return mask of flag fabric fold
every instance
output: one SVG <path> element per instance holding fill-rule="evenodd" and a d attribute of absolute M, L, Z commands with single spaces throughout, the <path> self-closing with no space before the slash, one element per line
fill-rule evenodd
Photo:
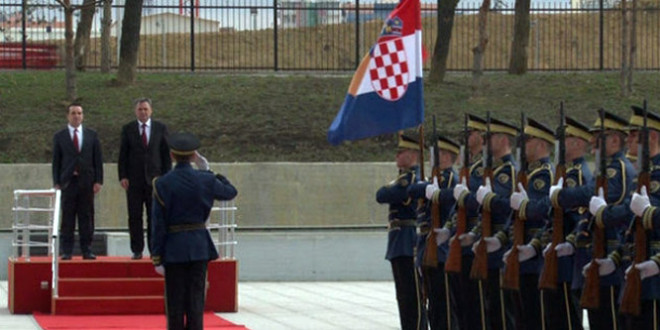
<path fill-rule="evenodd" d="M 422 57 L 420 0 L 402 0 L 385 21 L 378 40 L 361 62 L 350 84 L 345 100 L 336 117 L 329 128 L 327 137 L 330 144 L 337 145 L 346 140 L 355 140 L 393 132 L 419 125 L 423 122 L 424 116 L 422 69 Z"/>

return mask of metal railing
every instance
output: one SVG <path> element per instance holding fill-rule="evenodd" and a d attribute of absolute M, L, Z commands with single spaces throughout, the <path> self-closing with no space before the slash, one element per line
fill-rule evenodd
<path fill-rule="evenodd" d="M 12 209 L 14 215 L 12 227 L 12 237 L 13 259 L 16 260 L 23 258 L 29 262 L 30 258 L 31 248 L 41 248 L 46 247 L 48 250 L 48 254 L 52 259 L 52 277 L 51 281 L 52 295 L 58 297 L 58 269 L 60 208 L 61 192 L 59 189 L 48 189 L 46 190 L 14 190 L 14 205 Z M 32 240 L 33 236 L 46 233 L 47 242 L 38 241 Z"/>
<path fill-rule="evenodd" d="M 214 243 L 218 250 L 220 260 L 235 259 L 235 246 L 238 244 L 235 231 L 237 227 L 235 215 L 237 208 L 234 201 L 231 201 L 226 201 L 216 202 L 217 206 L 213 207 L 207 224 L 207 228 L 211 233 Z"/>
<path fill-rule="evenodd" d="M 211 0 L 199 1 L 151 0 L 144 3 L 138 61 L 138 68 L 148 70 L 221 71 L 225 70 L 352 71 L 376 40 L 384 19 L 396 4 L 390 1 L 288 0 Z M 545 1 L 533 0 L 530 12 L 530 37 L 528 51 L 528 69 L 538 71 L 567 70 L 614 70 L 620 68 L 622 16 L 618 1 Z M 0 42 L 20 42 L 57 45 L 61 59 L 64 51 L 63 9 L 58 5 L 34 2 L 24 9 L 19 1 L 0 2 Z M 447 66 L 449 71 L 467 71 L 472 69 L 472 49 L 477 43 L 478 9 L 482 1 L 461 1 L 456 9 Z M 513 2 L 501 2 L 489 12 L 487 31 L 490 37 L 484 59 L 484 69 L 490 71 L 507 70 L 513 33 L 514 15 Z M 636 68 L 642 70 L 660 70 L 660 7 L 656 1 L 639 4 L 637 19 L 637 43 Z M 437 37 L 438 21 L 436 1 L 422 1 L 423 44 L 430 54 L 434 49 Z M 117 67 L 124 1 L 113 1 L 109 44 L 113 67 Z M 86 68 L 99 68 L 101 60 L 101 8 L 97 8 L 85 62 Z M 423 69 L 430 70 L 431 61 L 426 61 Z M 56 66 L 64 66 L 62 59 Z M 73 0 L 79 5 L 83 0 Z"/>

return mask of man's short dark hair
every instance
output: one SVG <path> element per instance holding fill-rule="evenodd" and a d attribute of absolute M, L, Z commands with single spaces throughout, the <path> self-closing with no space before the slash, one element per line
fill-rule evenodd
<path fill-rule="evenodd" d="M 71 108 L 77 106 L 81 107 L 82 109 L 82 104 L 79 102 L 74 102 L 70 103 L 66 108 L 67 112 L 67 114 L 69 113 Z"/>
<path fill-rule="evenodd" d="M 140 104 L 141 103 L 145 103 L 149 104 L 150 108 L 152 106 L 152 102 L 150 98 L 144 97 L 139 98 L 135 99 L 133 103 L 134 107 Z"/>

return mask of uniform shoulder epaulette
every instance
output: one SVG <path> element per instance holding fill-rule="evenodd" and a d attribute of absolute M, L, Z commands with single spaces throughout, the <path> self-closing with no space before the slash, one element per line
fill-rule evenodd
<path fill-rule="evenodd" d="M 537 174 L 541 171 L 546 170 L 551 173 L 552 171 L 552 165 L 549 163 L 544 163 L 542 164 L 531 171 L 531 173 L 527 176 L 530 178 Z"/>

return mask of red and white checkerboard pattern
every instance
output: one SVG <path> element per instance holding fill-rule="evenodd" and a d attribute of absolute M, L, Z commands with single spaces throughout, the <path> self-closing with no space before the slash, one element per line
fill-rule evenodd
<path fill-rule="evenodd" d="M 402 37 L 378 43 L 373 49 L 369 66 L 369 73 L 374 90 L 383 98 L 390 101 L 395 101 L 401 98 L 405 93 L 408 85 L 409 75 L 409 70 L 407 62 Z"/>

